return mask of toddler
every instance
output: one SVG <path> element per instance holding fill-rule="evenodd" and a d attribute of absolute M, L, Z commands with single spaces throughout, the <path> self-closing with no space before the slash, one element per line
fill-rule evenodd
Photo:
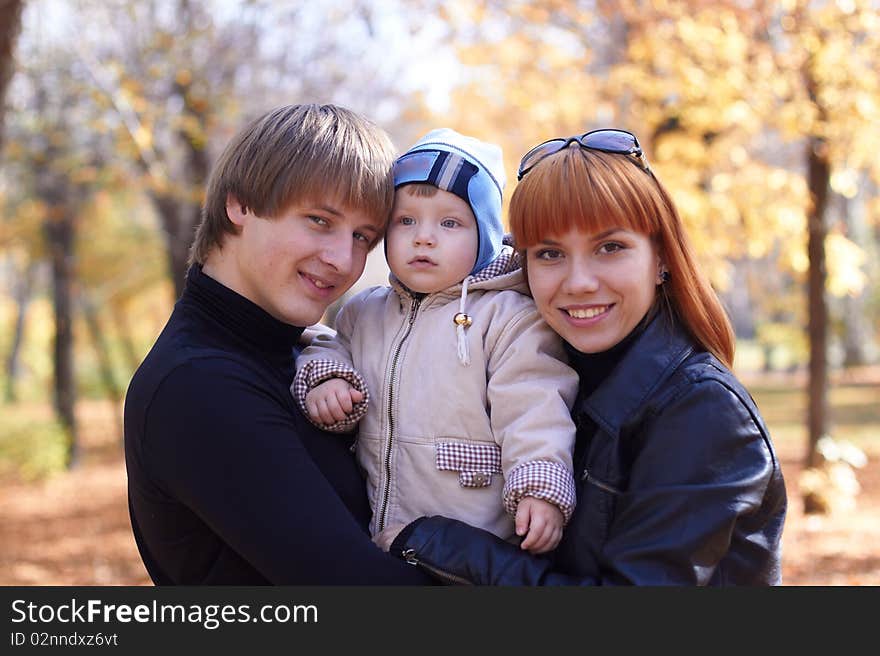
<path fill-rule="evenodd" d="M 504 242 L 501 209 L 505 177 L 500 148 L 445 128 L 431 131 L 396 161 L 394 168 L 395 200 L 385 239 L 390 286 L 368 288 L 347 302 L 336 317 L 336 336 L 318 335 L 299 357 L 292 392 L 309 419 L 326 430 L 346 432 L 358 426 L 356 456 L 366 475 L 368 494 L 373 512 L 370 529 L 374 536 L 386 527 L 407 523 L 423 515 L 442 515 L 464 521 L 509 540 L 525 535 L 520 547 L 539 554 L 555 547 L 576 503 L 571 458 L 576 430 L 569 413 L 579 384 L 576 374 L 567 366 L 560 337 L 542 320 L 529 294 L 516 251 Z"/>

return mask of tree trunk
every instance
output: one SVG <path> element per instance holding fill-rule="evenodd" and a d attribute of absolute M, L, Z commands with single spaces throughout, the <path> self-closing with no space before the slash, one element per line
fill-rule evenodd
<path fill-rule="evenodd" d="M 754 304 L 750 292 L 749 279 L 751 274 L 749 260 L 741 259 L 733 262 L 732 271 L 733 281 L 723 297 L 726 302 L 737 339 L 754 339 L 756 335 L 756 325 L 754 313 Z"/>
<path fill-rule="evenodd" d="M 192 189 L 198 197 L 202 197 L 210 172 L 210 162 L 208 156 L 206 134 L 196 137 L 183 129 L 177 134 L 185 148 L 188 179 Z M 176 246 L 180 251 L 183 275 L 179 278 L 181 287 L 178 291 L 178 298 L 184 283 L 189 251 L 195 235 L 195 231 L 201 219 L 201 202 L 194 201 L 180 204 L 179 223 Z M 178 81 L 175 85 L 177 93 L 184 101 L 185 113 L 199 129 L 203 134 L 207 129 L 209 103 L 200 103 L 193 96 L 191 80 L 188 84 L 182 84 Z M 181 3 L 186 6 L 188 15 L 188 3 Z"/>
<path fill-rule="evenodd" d="M 24 335 L 24 327 L 27 310 L 31 300 L 35 273 L 35 264 L 29 264 L 14 288 L 14 298 L 16 305 L 16 317 L 12 342 L 6 365 L 6 375 L 7 386 L 5 392 L 5 402 L 13 403 L 17 401 L 16 385 L 19 377 L 19 357 Z"/>
<path fill-rule="evenodd" d="M 868 279 L 867 288 L 856 295 L 847 295 L 843 300 L 843 331 L 844 367 L 853 367 L 871 364 L 876 355 L 876 344 L 868 312 L 867 289 L 871 289 L 877 254 L 866 219 L 866 194 L 861 191 L 853 198 L 840 197 L 843 218 L 846 226 L 849 239 L 864 248 L 866 259 L 866 272 Z"/>
<path fill-rule="evenodd" d="M 180 236 L 183 211 L 181 205 L 173 198 L 153 192 L 152 198 L 158 212 L 166 242 L 166 250 L 169 274 L 174 284 L 174 300 L 178 299 L 183 290 L 188 254 L 189 243 L 182 243 Z"/>
<path fill-rule="evenodd" d="M 828 229 L 826 216 L 831 168 L 826 144 L 823 138 L 809 137 L 807 148 L 808 183 L 812 203 L 808 216 L 808 301 L 809 315 L 808 326 L 810 358 L 809 363 L 808 407 L 808 449 L 806 459 L 806 467 L 816 466 L 821 462 L 816 447 L 818 440 L 829 432 L 827 343 L 828 311 L 825 293 L 827 274 L 825 256 L 825 241 Z"/>
<path fill-rule="evenodd" d="M 82 299 L 82 306 L 90 338 L 99 366 L 104 387 L 113 405 L 115 422 L 117 426 L 118 433 L 121 437 L 123 433 L 123 421 L 119 407 L 119 400 L 123 397 L 123 393 L 115 378 L 107 340 L 94 303 L 83 294 Z"/>
<path fill-rule="evenodd" d="M 3 101 L 6 89 L 14 71 L 14 45 L 20 30 L 21 20 L 22 0 L 0 0 L 0 147 L 3 142 Z"/>
<path fill-rule="evenodd" d="M 76 396 L 73 353 L 74 340 L 73 331 L 73 305 L 74 255 L 74 218 L 66 207 L 54 206 L 45 225 L 51 261 L 55 334 L 53 348 L 54 380 L 54 403 L 56 414 L 67 432 L 69 441 L 68 469 L 78 465 L 80 452 L 75 413 Z"/>
<path fill-rule="evenodd" d="M 189 252 L 195 233 L 196 228 L 201 218 L 201 203 L 197 201 L 188 201 L 165 195 L 153 194 L 153 199 L 158 210 L 166 238 L 169 270 L 174 286 L 175 299 L 179 298 L 184 286 Z M 176 134 L 185 151 L 185 169 L 183 173 L 187 185 L 192 190 L 203 193 L 210 170 L 210 165 L 204 137 L 197 138 L 182 129 Z M 191 95 L 190 84 L 174 83 L 175 94 L 183 100 L 185 114 L 190 117 L 204 130 L 207 123 L 207 104 L 202 108 L 197 107 Z M 181 2 L 182 15 L 189 17 L 187 2 Z"/>
<path fill-rule="evenodd" d="M 133 340 L 125 306 L 122 302 L 112 302 L 110 306 L 111 315 L 120 341 L 127 366 L 130 372 L 134 372 L 140 364 L 142 357 L 138 353 Z"/>

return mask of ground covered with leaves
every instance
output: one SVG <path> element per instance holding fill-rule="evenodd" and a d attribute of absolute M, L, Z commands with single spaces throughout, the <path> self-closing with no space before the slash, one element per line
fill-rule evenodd
<path fill-rule="evenodd" d="M 83 453 L 79 468 L 35 483 L 0 479 L 0 585 L 147 585 L 151 584 L 140 560 L 131 534 L 126 503 L 126 479 L 118 420 L 104 403 L 83 404 L 80 413 L 83 431 Z M 798 487 L 804 444 L 787 439 L 777 445 L 787 483 L 790 507 L 784 534 L 783 572 L 785 585 L 880 585 L 880 453 L 868 452 L 868 464 L 856 472 L 861 488 L 853 507 L 840 509 L 832 515 L 804 515 Z"/>

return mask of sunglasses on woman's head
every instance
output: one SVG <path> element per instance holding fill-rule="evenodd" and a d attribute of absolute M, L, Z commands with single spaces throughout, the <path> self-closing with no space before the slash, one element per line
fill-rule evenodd
<path fill-rule="evenodd" d="M 521 160 L 516 178 L 519 180 L 543 159 L 562 150 L 572 143 L 576 143 L 583 148 L 610 153 L 630 156 L 645 172 L 652 173 L 645 156 L 636 136 L 628 131 L 617 129 L 597 129 L 581 135 L 567 138 L 558 138 L 549 140 L 533 148 L 526 153 Z"/>

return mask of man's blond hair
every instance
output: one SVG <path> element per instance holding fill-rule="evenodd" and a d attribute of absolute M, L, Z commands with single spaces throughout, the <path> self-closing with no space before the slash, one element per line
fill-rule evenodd
<path fill-rule="evenodd" d="M 231 196 L 257 216 L 274 218 L 295 203 L 333 201 L 348 209 L 363 210 L 384 231 L 393 201 L 393 179 L 391 171 L 394 155 L 392 144 L 383 130 L 365 118 L 347 109 L 333 105 L 303 104 L 276 108 L 254 120 L 231 140 L 215 164 L 208 182 L 205 204 L 189 257 L 189 263 L 203 264 L 213 248 L 222 248 L 226 234 L 237 234 L 237 229 L 226 214 L 227 196 Z"/>

